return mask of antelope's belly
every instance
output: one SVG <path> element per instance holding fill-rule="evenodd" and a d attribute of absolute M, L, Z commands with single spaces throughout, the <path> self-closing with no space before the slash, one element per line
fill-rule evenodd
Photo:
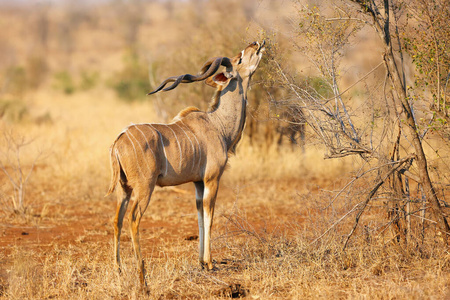
<path fill-rule="evenodd" d="M 161 187 L 166 186 L 171 186 L 180 185 L 185 183 L 192 182 L 200 181 L 202 180 L 201 176 L 200 176 L 193 174 L 175 174 L 177 173 L 170 174 L 170 173 L 166 175 L 160 175 L 157 180 L 156 184 Z"/>

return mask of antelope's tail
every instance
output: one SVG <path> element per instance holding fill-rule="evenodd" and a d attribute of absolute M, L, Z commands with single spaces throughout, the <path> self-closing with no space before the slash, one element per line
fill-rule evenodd
<path fill-rule="evenodd" d="M 113 193 L 118 183 L 120 174 L 120 170 L 121 166 L 120 166 L 118 154 L 113 144 L 110 149 L 110 159 L 111 175 L 111 179 L 109 189 L 105 197 L 108 196 Z"/>

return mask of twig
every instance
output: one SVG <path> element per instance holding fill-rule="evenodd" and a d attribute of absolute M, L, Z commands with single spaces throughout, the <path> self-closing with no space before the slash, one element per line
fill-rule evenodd
<path fill-rule="evenodd" d="M 362 172 L 361 174 L 358 174 L 341 189 L 330 202 L 324 209 L 328 209 L 341 194 L 352 184 L 357 180 L 361 178 L 367 174 L 373 171 L 378 170 L 382 167 L 398 164 L 398 161 L 391 161 L 386 163 L 382 165 L 374 167 Z M 404 168 L 398 172 L 406 172 Z M 410 174 L 414 177 L 416 175 Z"/>
<path fill-rule="evenodd" d="M 343 251 L 345 251 L 345 249 L 359 222 L 360 218 L 366 207 L 369 201 L 370 201 L 377 191 L 392 174 L 393 173 L 400 168 L 403 164 L 412 159 L 413 159 L 413 155 L 410 155 L 396 162 L 397 166 L 391 168 L 376 184 L 372 190 L 371 190 L 366 199 L 362 204 L 360 202 L 361 207 L 356 217 L 355 223 L 352 229 L 348 235 L 343 247 Z"/>
<path fill-rule="evenodd" d="M 332 229 L 349 215 L 354 211 L 355 211 L 359 204 L 357 204 L 349 211 L 338 220 L 330 227 L 323 233 L 313 241 L 310 244 L 310 245 L 315 243 L 319 240 L 324 236 Z"/>

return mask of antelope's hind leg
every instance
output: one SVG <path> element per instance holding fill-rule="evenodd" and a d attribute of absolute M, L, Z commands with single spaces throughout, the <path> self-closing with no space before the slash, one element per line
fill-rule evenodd
<path fill-rule="evenodd" d="M 147 284 L 145 280 L 145 270 L 144 261 L 141 254 L 139 238 L 139 225 L 142 217 L 144 213 L 147 208 L 156 183 L 156 178 L 151 180 L 149 184 L 143 184 L 139 185 L 134 188 L 135 196 L 135 201 L 133 204 L 131 212 L 130 225 L 131 234 L 135 255 L 140 272 L 140 281 L 143 286 L 147 288 Z"/>
<path fill-rule="evenodd" d="M 123 221 L 132 192 L 132 189 L 125 183 L 121 182 L 120 187 L 117 188 L 117 205 L 115 217 L 114 222 L 114 252 L 115 256 L 116 266 L 119 272 L 121 271 L 120 254 L 120 238 Z"/>

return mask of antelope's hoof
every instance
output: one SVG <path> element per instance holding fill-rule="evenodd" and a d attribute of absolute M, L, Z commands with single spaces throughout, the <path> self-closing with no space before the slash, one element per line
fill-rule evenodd
<path fill-rule="evenodd" d="M 218 268 L 214 266 L 212 262 L 209 263 L 201 262 L 201 265 L 202 269 L 206 269 L 208 271 L 214 271 L 218 270 Z"/>
<path fill-rule="evenodd" d="M 149 296 L 150 294 L 150 289 L 147 285 L 145 286 L 144 286 L 143 290 L 146 295 Z"/>
<path fill-rule="evenodd" d="M 121 266 L 116 266 L 116 270 L 119 275 L 121 275 L 122 274 L 122 270 Z"/>

